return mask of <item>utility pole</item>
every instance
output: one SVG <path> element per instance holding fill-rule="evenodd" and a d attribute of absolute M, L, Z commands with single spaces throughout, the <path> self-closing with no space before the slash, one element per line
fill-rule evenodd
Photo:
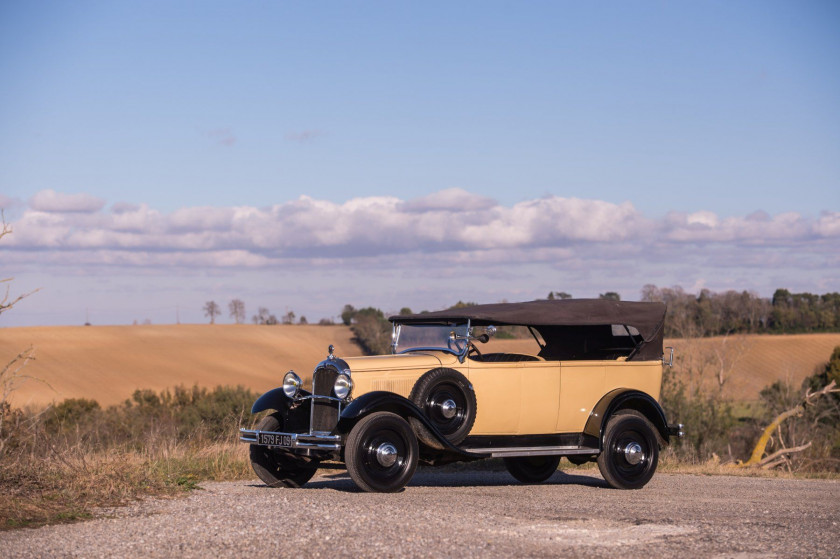
<path fill-rule="evenodd" d="M 179 309 L 179 305 L 176 305 L 176 324 L 180 324 Z"/>

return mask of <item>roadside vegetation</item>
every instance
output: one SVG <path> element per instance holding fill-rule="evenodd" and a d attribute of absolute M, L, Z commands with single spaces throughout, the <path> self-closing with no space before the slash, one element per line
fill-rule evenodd
<path fill-rule="evenodd" d="M 121 405 L 101 408 L 95 400 L 69 399 L 41 411 L 14 409 L 6 402 L 0 403 L 0 529 L 89 518 L 98 507 L 117 505 L 132 499 L 152 495 L 171 495 L 195 488 L 200 481 L 240 479 L 253 477 L 245 446 L 238 441 L 238 426 L 251 423 L 250 407 L 258 394 L 240 387 L 194 388 L 179 387 L 159 393 L 140 389 Z"/>

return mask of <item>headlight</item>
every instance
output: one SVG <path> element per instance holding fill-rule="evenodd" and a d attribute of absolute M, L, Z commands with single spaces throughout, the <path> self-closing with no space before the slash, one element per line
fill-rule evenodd
<path fill-rule="evenodd" d="M 283 384 L 283 390 L 286 396 L 290 398 L 296 397 L 302 385 L 302 381 L 293 371 L 289 371 L 284 377 Z"/>
<path fill-rule="evenodd" d="M 337 398 L 344 399 L 349 396 L 353 388 L 353 381 L 347 374 L 340 374 L 336 379 L 333 390 L 334 393 Z"/>

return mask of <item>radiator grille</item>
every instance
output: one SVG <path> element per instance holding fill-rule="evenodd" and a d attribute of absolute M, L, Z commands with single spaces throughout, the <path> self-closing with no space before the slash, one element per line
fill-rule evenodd
<path fill-rule="evenodd" d="M 320 400 L 312 400 L 312 420 L 311 429 L 314 431 L 332 431 L 335 427 L 338 421 L 338 405 L 336 402 Z M 325 367 L 316 370 L 313 375 L 313 395 L 321 395 L 330 396 L 338 373 L 334 369 Z"/>

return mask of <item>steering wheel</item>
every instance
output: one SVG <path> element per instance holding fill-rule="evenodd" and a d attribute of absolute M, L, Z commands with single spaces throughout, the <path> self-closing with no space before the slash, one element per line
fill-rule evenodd
<path fill-rule="evenodd" d="M 474 352 L 480 359 L 482 355 L 482 354 L 475 344 L 470 341 L 469 346 L 468 355 Z"/>

